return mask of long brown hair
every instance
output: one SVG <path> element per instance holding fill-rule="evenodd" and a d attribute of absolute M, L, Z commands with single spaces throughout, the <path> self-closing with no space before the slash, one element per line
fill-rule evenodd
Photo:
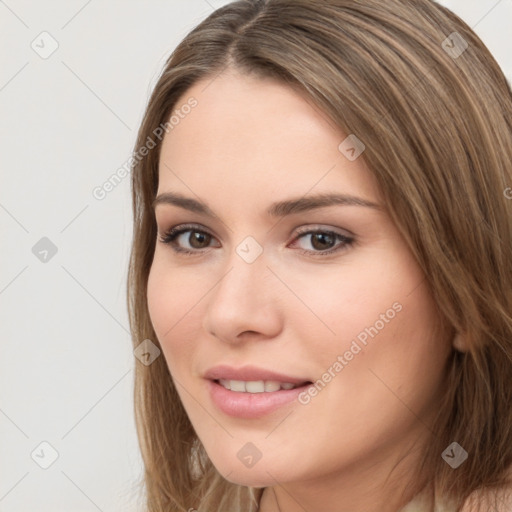
<path fill-rule="evenodd" d="M 345 134 L 355 134 L 367 146 L 362 156 L 377 180 L 389 212 L 427 277 L 428 284 L 446 321 L 469 343 L 467 352 L 453 351 L 449 364 L 448 385 L 439 407 L 435 431 L 419 469 L 436 497 L 448 496 L 458 508 L 474 491 L 503 488 L 512 460 L 512 136 L 512 91 L 493 56 L 472 30 L 452 12 L 430 0 L 239 0 L 216 10 L 190 32 L 169 57 L 149 101 L 137 138 L 132 176 L 133 240 L 128 277 L 128 309 L 134 349 L 146 338 L 159 345 L 148 315 L 146 290 L 157 234 L 152 202 L 158 188 L 158 166 L 163 127 L 173 129 L 168 122 L 179 98 L 198 80 L 213 79 L 229 66 L 259 77 L 271 77 L 307 93 Z M 263 490 L 231 484 L 217 472 L 198 439 L 177 394 L 163 356 L 147 366 L 137 360 L 134 393 L 137 430 L 144 463 L 145 508 L 149 512 L 198 510 L 212 512 L 255 510 Z M 468 452 L 469 458 L 454 471 L 440 455 L 454 440 Z"/>

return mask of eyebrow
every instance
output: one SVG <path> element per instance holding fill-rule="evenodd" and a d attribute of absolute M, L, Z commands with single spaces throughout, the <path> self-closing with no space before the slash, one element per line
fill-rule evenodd
<path fill-rule="evenodd" d="M 315 209 L 337 205 L 348 206 L 359 206 L 382 210 L 381 206 L 368 200 L 351 195 L 345 194 L 339 194 L 325 193 L 306 197 L 294 198 L 288 200 L 272 203 L 266 212 L 269 217 L 282 217 Z M 158 204 L 168 204 L 177 206 L 190 211 L 210 217 L 218 217 L 204 202 L 188 197 L 175 192 L 166 192 L 158 195 L 154 200 L 152 204 L 154 210 Z"/>

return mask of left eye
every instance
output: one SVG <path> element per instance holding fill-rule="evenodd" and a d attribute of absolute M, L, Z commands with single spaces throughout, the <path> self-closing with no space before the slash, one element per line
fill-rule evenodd
<path fill-rule="evenodd" d="M 333 252 L 353 243 L 353 239 L 352 238 L 342 234 L 330 231 L 315 230 L 303 233 L 298 236 L 296 240 L 304 240 L 310 236 L 309 243 L 314 249 L 313 253 L 321 251 L 323 254 Z M 340 241 L 337 247 L 336 245 L 336 241 Z M 305 252 L 312 252 L 306 249 Z"/>
<path fill-rule="evenodd" d="M 178 227 L 173 227 L 160 238 L 160 242 L 169 245 L 176 252 L 187 254 L 199 254 L 209 247 L 211 242 L 216 239 L 204 230 L 189 226 L 180 228 Z M 327 230 L 310 230 L 310 231 L 299 233 L 292 243 L 292 245 L 299 241 L 310 237 L 310 244 L 313 250 L 301 247 L 300 251 L 305 254 L 319 255 L 319 256 L 339 251 L 353 244 L 354 239 L 346 235 Z M 188 243 L 189 247 L 180 245 L 180 238 L 182 243 Z"/>

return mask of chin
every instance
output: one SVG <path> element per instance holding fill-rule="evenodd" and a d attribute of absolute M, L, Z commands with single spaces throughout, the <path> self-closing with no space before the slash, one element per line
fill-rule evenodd
<path fill-rule="evenodd" d="M 251 468 L 246 468 L 241 465 L 243 464 L 227 465 L 222 464 L 220 465 L 214 464 L 218 472 L 228 481 L 234 484 L 243 486 L 261 488 L 270 486 L 275 484 L 275 481 L 273 477 L 276 477 L 271 467 L 267 473 L 267 467 L 260 462 Z"/>
<path fill-rule="evenodd" d="M 257 475 L 249 473 L 245 471 L 243 472 L 233 472 L 223 477 L 228 481 L 235 484 L 248 487 L 263 488 L 270 486 L 275 485 L 275 480 L 267 474 L 259 474 Z"/>

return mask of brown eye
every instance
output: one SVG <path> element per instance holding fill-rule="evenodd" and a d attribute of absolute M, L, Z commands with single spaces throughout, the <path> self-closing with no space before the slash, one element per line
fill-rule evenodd
<path fill-rule="evenodd" d="M 312 234 L 311 240 L 311 244 L 315 249 L 320 250 L 324 250 L 332 248 L 332 244 L 334 244 L 336 240 L 332 234 L 319 232 Z"/>
<path fill-rule="evenodd" d="M 297 244 L 301 247 L 301 253 L 317 256 L 325 255 L 346 249 L 354 243 L 355 239 L 343 234 L 327 230 L 308 230 L 310 231 L 300 233 L 295 242 Z M 304 245 L 303 240 L 308 240 L 308 244 L 312 249 L 305 248 Z"/>
<path fill-rule="evenodd" d="M 303 254 L 317 256 L 322 256 L 348 249 L 356 240 L 352 237 L 332 231 L 319 229 L 300 233 L 293 243 L 303 247 L 300 250 Z M 190 255 L 199 255 L 205 252 L 205 250 L 212 246 L 211 244 L 215 237 L 204 230 L 192 226 L 172 227 L 159 241 L 170 246 L 175 252 Z M 309 237 L 309 244 L 311 248 L 305 249 L 301 242 Z"/>
<path fill-rule="evenodd" d="M 214 237 L 205 231 L 204 231 L 193 226 L 184 226 L 182 227 L 174 227 L 169 230 L 160 239 L 161 242 L 170 246 L 174 251 L 184 253 L 191 254 L 196 252 L 199 253 L 203 250 L 209 247 Z"/>
<path fill-rule="evenodd" d="M 188 240 L 191 246 L 197 249 L 201 249 L 206 247 L 210 244 L 211 236 L 206 233 L 197 231 L 191 231 L 190 229 L 190 234 Z"/>

